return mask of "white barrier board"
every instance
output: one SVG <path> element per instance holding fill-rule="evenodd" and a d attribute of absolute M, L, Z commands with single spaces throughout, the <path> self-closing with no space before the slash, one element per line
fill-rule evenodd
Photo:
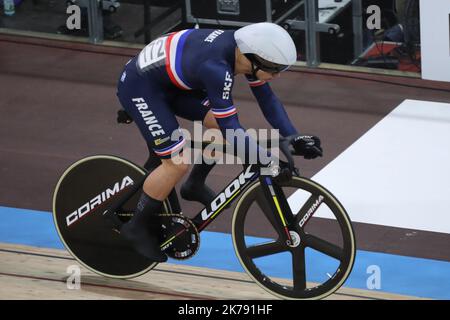
<path fill-rule="evenodd" d="M 388 226 L 446 233 L 450 233 L 450 104 L 410 100 L 406 100 L 377 124 L 312 178 L 326 187 L 341 201 L 353 221 Z M 292 203 L 303 196 L 298 193 L 292 195 L 288 202 Z M 319 209 L 315 216 L 328 216 Z"/>
<path fill-rule="evenodd" d="M 421 38 L 422 75 L 423 79 L 441 81 L 446 81 L 450 82 L 450 0 L 420 0 L 420 16 Z"/>

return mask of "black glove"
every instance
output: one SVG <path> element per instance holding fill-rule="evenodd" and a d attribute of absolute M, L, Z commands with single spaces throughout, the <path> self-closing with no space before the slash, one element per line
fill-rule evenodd
<path fill-rule="evenodd" d="M 320 140 L 319 138 L 315 136 L 300 135 L 292 139 L 291 143 L 294 148 L 296 155 L 300 155 L 307 159 L 314 159 L 318 157 L 322 157 L 323 153 Z"/>

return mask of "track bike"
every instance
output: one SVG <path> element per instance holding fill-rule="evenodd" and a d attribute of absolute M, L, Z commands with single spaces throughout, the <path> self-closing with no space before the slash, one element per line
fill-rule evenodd
<path fill-rule="evenodd" d="M 163 212 L 159 215 L 161 223 L 161 248 L 170 258 L 180 260 L 192 258 L 198 251 L 200 246 L 200 233 L 237 200 L 232 219 L 232 239 L 236 255 L 248 275 L 261 287 L 275 296 L 285 299 L 321 299 L 333 293 L 341 287 L 350 274 L 354 263 L 356 250 L 355 237 L 350 219 L 341 203 L 324 187 L 308 178 L 302 177 L 294 165 L 293 154 L 288 139 L 281 139 L 278 148 L 285 157 L 288 168 L 292 174 L 289 179 L 278 179 L 279 170 L 272 170 L 270 174 L 262 174 L 255 165 L 244 166 L 244 170 L 224 188 L 214 199 L 191 219 L 182 213 L 175 188 L 163 203 Z M 53 218 L 58 233 L 66 248 L 81 265 L 102 276 L 125 279 L 136 277 L 153 269 L 158 264 L 138 254 L 120 234 L 120 226 L 133 216 L 143 183 L 147 176 L 159 163 L 157 157 L 151 156 L 143 168 L 123 158 L 107 155 L 96 155 L 80 159 L 67 168 L 58 181 L 53 198 Z"/>

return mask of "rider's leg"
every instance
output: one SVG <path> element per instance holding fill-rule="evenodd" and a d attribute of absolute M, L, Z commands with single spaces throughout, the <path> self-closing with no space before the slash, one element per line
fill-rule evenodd
<path fill-rule="evenodd" d="M 208 111 L 203 120 L 203 124 L 206 128 L 211 129 L 220 129 L 216 120 L 212 112 L 213 111 Z"/>
<path fill-rule="evenodd" d="M 152 171 L 145 181 L 143 187 L 144 192 L 153 198 L 160 201 L 164 201 L 170 193 L 178 181 L 186 174 L 189 169 L 189 165 L 181 162 L 177 158 L 181 156 L 177 156 L 172 159 L 161 159 L 162 163 L 159 167 Z"/>
<path fill-rule="evenodd" d="M 154 170 L 151 173 L 146 179 L 143 186 L 143 191 L 139 200 L 136 211 L 132 219 L 122 227 L 121 232 L 128 240 L 132 242 L 137 251 L 143 255 L 157 262 L 163 262 L 167 260 L 167 256 L 161 252 L 159 246 L 160 222 L 157 215 L 162 212 L 162 204 L 176 184 L 188 171 L 188 165 L 183 163 L 177 164 L 170 159 L 161 159 L 162 164 Z"/>
<path fill-rule="evenodd" d="M 180 194 L 184 200 L 198 201 L 206 206 L 213 200 L 216 194 L 212 189 L 207 186 L 205 182 L 206 178 L 215 165 L 213 160 L 214 155 L 203 154 L 203 157 L 200 162 L 196 161 L 188 178 L 182 185 L 180 189 Z M 203 125 L 204 126 L 209 129 L 219 129 L 218 125 L 210 109 L 210 105 L 209 101 L 206 97 L 204 92 L 189 92 L 189 94 L 182 92 L 176 97 L 173 105 L 176 115 L 192 121 L 202 121 Z M 209 161 L 203 161 L 204 159 Z"/>
<path fill-rule="evenodd" d="M 211 203 L 214 198 L 216 194 L 213 190 L 206 185 L 206 179 L 208 175 L 215 165 L 215 162 L 209 161 L 202 161 L 194 165 L 186 181 L 182 185 L 180 189 L 180 193 L 183 198 L 187 200 L 193 201 L 197 201 L 201 202 L 205 206 Z M 211 129 L 218 129 L 218 125 L 211 111 L 208 111 L 203 120 L 203 124 L 206 128 Z M 204 159 L 211 160 L 214 155 L 203 154 Z"/>
<path fill-rule="evenodd" d="M 214 191 L 206 185 L 206 178 L 209 173 L 215 165 L 215 162 L 210 164 L 205 162 L 202 162 L 194 165 L 187 179 L 180 188 L 180 194 L 185 200 L 192 201 L 197 201 L 201 203 L 206 206 L 211 203 L 214 199 L 216 195 Z"/>
<path fill-rule="evenodd" d="M 132 219 L 121 227 L 121 235 L 128 239 L 136 250 L 143 255 L 154 261 L 161 262 L 167 260 L 167 256 L 160 250 L 160 242 L 159 238 L 161 225 L 157 216 L 161 211 L 162 200 L 169 194 L 177 182 L 187 170 L 186 165 L 172 165 L 164 159 L 169 159 L 180 153 L 185 142 L 184 137 L 176 137 L 172 134 L 179 132 L 179 124 L 171 107 L 172 93 L 164 91 L 159 84 L 142 75 L 136 70 L 135 57 L 132 62 L 128 63 L 118 85 L 118 90 L 117 94 L 122 106 L 133 119 L 147 143 L 156 155 L 162 160 L 162 164 L 155 168 L 144 183 L 142 195 L 138 203 L 136 211 Z"/>

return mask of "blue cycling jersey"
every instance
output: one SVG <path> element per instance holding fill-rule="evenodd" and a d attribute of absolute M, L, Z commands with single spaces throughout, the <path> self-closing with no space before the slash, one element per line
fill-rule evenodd
<path fill-rule="evenodd" d="M 232 93 L 234 78 L 235 50 L 237 46 L 234 37 L 234 31 L 228 31 L 209 29 L 189 29 L 164 35 L 148 44 L 139 54 L 127 64 L 118 86 L 118 96 L 123 106 L 133 117 L 144 136 L 159 156 L 166 157 L 182 148 L 183 140 L 170 144 L 154 143 L 163 141 L 167 135 L 179 127 L 174 115 L 178 115 L 191 120 L 202 120 L 210 109 L 213 113 L 222 132 L 228 129 L 243 129 L 239 122 L 237 110 L 233 102 Z M 247 79 L 252 90 L 265 117 L 274 128 L 279 129 L 282 137 L 298 133 L 289 119 L 282 104 L 272 91 L 268 83 L 246 75 Z M 150 111 L 155 119 L 149 120 Z M 157 124 L 151 122 L 157 120 Z"/>

